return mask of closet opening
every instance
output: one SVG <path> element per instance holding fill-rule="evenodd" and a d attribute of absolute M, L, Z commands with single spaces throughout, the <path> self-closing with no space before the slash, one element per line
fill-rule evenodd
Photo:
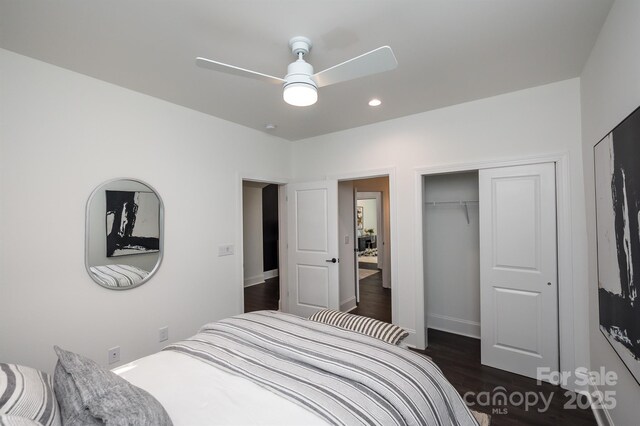
<path fill-rule="evenodd" d="M 425 297 L 425 323 L 428 329 L 433 329 L 480 339 L 480 244 L 478 171 L 423 176 L 423 250 Z"/>

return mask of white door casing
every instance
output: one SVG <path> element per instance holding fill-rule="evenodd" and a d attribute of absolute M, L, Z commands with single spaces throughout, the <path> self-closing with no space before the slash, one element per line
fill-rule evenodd
<path fill-rule="evenodd" d="M 339 265 L 330 260 L 338 260 L 338 221 L 337 180 L 325 180 L 327 181 L 287 184 L 288 235 L 288 270 L 289 312 L 302 316 L 309 316 L 321 309 L 329 308 L 339 310 Z"/>
<path fill-rule="evenodd" d="M 557 241 L 555 163 L 542 163 L 530 165 L 484 169 L 479 171 L 480 217 L 481 322 L 481 352 L 482 364 L 535 378 L 539 367 L 546 367 L 556 372 L 559 367 L 558 334 Z"/>

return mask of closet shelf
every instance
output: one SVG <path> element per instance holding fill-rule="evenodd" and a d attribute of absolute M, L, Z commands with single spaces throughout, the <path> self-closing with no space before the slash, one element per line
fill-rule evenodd
<path fill-rule="evenodd" d="M 424 201 L 427 206 L 450 205 L 458 205 L 465 208 L 465 212 L 466 220 L 469 225 L 470 221 L 468 209 L 468 204 L 479 204 L 479 200 L 460 200 L 456 201 Z"/>

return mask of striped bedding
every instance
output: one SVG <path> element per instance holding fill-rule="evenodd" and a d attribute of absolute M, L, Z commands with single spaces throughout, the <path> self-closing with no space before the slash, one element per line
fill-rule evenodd
<path fill-rule="evenodd" d="M 478 425 L 458 393 L 431 361 L 418 354 L 365 335 L 355 333 L 287 314 L 271 311 L 261 311 L 241 315 L 205 325 L 195 337 L 168 346 L 164 349 L 186 354 L 231 373 L 245 378 L 309 410 L 331 425 Z"/>
<path fill-rule="evenodd" d="M 94 266 L 89 268 L 94 278 L 99 281 L 102 285 L 109 287 L 130 287 L 139 283 L 149 275 L 149 272 L 131 265 L 115 264 L 110 265 Z"/>

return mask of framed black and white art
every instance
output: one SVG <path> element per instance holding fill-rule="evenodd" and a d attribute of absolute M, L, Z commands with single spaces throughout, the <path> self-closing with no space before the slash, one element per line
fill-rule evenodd
<path fill-rule="evenodd" d="M 159 222 L 160 202 L 155 192 L 106 190 L 106 233 L 107 257 L 120 256 L 155 252 L 159 252 L 159 245 L 160 227 Z"/>
<path fill-rule="evenodd" d="M 596 201 L 597 252 L 599 316 L 599 326 L 601 331 L 640 385 L 640 122 L 640 107 L 630 115 L 594 146 L 594 162 Z"/>

